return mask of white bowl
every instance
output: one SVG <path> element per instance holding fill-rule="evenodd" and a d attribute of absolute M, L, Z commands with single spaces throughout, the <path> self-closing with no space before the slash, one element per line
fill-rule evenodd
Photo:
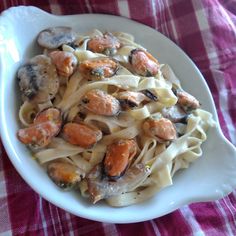
<path fill-rule="evenodd" d="M 0 18 L 0 76 L 1 80 L 0 107 L 1 135 L 4 146 L 14 166 L 27 183 L 44 198 L 56 205 L 78 216 L 99 221 L 115 223 L 127 223 L 143 221 L 164 215 L 188 203 L 215 200 L 223 197 L 230 193 L 236 186 L 236 150 L 224 137 L 219 126 L 215 107 L 209 89 L 201 74 L 194 64 L 181 49 L 164 36 L 153 29 L 133 21 L 123 18 L 114 16 L 93 14 L 66 16 L 54 16 L 34 7 L 15 7 L 3 12 Z M 84 32 L 96 28 L 101 30 L 129 32 L 135 36 L 137 42 L 141 44 L 158 57 L 160 62 L 170 64 L 173 69 L 181 80 L 183 87 L 192 94 L 200 99 L 203 108 L 212 113 L 214 118 L 217 122 L 217 128 L 209 130 L 207 142 L 203 144 L 203 156 L 193 163 L 188 169 L 178 173 L 174 178 L 174 184 L 157 194 L 151 199 L 143 203 L 122 208 L 114 208 L 102 203 L 94 205 L 90 204 L 76 193 L 72 192 L 62 192 L 55 186 L 42 169 L 31 157 L 29 150 L 17 140 L 16 133 L 19 127 L 18 114 L 20 102 L 16 78 L 16 71 L 26 60 L 40 52 L 40 48 L 36 44 L 36 36 L 41 30 L 51 26 L 60 25 L 72 26 L 75 30 Z"/>

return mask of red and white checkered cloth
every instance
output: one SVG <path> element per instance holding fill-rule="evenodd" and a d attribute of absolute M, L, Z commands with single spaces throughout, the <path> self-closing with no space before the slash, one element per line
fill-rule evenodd
<path fill-rule="evenodd" d="M 75 0 L 71 1 L 57 0 L 0 0 L 0 12 L 11 6 L 24 5 L 33 5 L 55 14 L 104 13 L 124 16 L 151 26 L 171 39 L 185 51 L 196 64 L 204 76 L 210 88 L 216 105 L 221 127 L 225 136 L 236 146 L 236 13 L 236 0 L 230 0 L 113 0 Z M 214 236 L 229 235 L 236 235 L 236 191 L 218 201 L 192 204 L 184 207 L 172 213 L 162 217 L 141 223 L 120 225 L 101 223 L 74 216 L 56 207 L 43 199 L 28 186 L 18 174 L 8 159 L 3 147 L 0 142 L 0 235 L 113 235 L 146 235 L 172 235 L 176 236 L 193 235 L 201 236 L 206 235 Z"/>

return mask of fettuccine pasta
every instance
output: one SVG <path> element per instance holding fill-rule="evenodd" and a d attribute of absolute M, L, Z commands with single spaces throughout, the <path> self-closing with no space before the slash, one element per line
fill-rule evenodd
<path fill-rule="evenodd" d="M 68 27 L 53 27 L 39 33 L 37 41 L 42 48 L 42 54 L 34 57 L 18 71 L 19 84 L 23 102 L 19 111 L 19 117 L 22 127 L 17 133 L 18 139 L 32 150 L 32 155 L 47 172 L 50 178 L 62 189 L 80 191 L 82 197 L 89 198 L 91 202 L 95 203 L 103 199 L 111 206 L 120 207 L 138 203 L 147 200 L 166 187 L 173 184 L 173 177 L 178 170 L 188 168 L 190 164 L 202 155 L 202 143 L 206 141 L 208 129 L 215 124 L 210 113 L 200 108 L 198 100 L 183 89 L 180 82 L 169 65 L 162 64 L 142 46 L 136 43 L 133 36 L 127 33 L 119 32 L 108 33 L 97 30 L 83 34 L 75 32 Z"/>

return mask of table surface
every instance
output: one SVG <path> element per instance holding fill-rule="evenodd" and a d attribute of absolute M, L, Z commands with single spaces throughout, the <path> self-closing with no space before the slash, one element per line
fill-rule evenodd
<path fill-rule="evenodd" d="M 0 5 L 0 12 L 12 6 L 25 5 L 32 5 L 54 14 L 104 13 L 124 16 L 150 26 L 168 37 L 183 49 L 196 64 L 202 73 L 210 89 L 214 99 L 221 127 L 226 138 L 236 145 L 236 38 L 236 1 L 232 0 L 168 0 L 114 0 L 76 0 L 72 1 L 54 0 L 40 1 L 32 0 L 1 0 Z M 111 224 L 97 222 L 74 216 L 55 206 L 43 199 L 28 186 L 15 170 L 6 154 L 0 140 L 0 235 L 115 235 L 167 235 L 236 235 L 236 191 L 221 200 L 204 203 L 196 203 L 185 206 L 165 216 L 141 223 L 125 224 Z M 198 48 L 194 47 L 198 43 Z"/>

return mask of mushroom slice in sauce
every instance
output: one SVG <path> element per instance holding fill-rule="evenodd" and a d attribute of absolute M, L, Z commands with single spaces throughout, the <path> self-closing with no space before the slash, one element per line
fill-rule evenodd
<path fill-rule="evenodd" d="M 188 124 L 180 123 L 175 123 L 175 125 L 178 137 L 179 137 L 185 134 L 186 133 L 187 125 Z"/>
<path fill-rule="evenodd" d="M 161 114 L 162 112 L 163 117 L 164 117 L 170 120 L 175 123 L 186 123 L 188 118 L 188 115 L 178 104 L 170 107 L 167 107 L 163 108 Z"/>
<path fill-rule="evenodd" d="M 59 80 L 57 75 L 56 68 L 51 62 L 50 58 L 44 55 L 39 55 L 32 58 L 27 64 L 22 66 L 18 71 L 17 76 L 18 76 L 20 89 L 23 95 L 23 100 L 27 99 L 33 102 L 42 103 L 54 98 L 59 88 Z"/>
<path fill-rule="evenodd" d="M 96 53 L 102 53 L 108 56 L 110 56 L 114 55 L 117 51 L 118 47 L 119 49 L 121 45 L 119 41 L 113 34 L 110 33 L 106 33 L 102 36 L 96 36 L 89 40 L 88 43 L 88 50 L 89 50 Z"/>
<path fill-rule="evenodd" d="M 100 200 L 108 198 L 115 195 L 121 194 L 125 192 L 131 191 L 144 181 L 147 176 L 151 173 L 150 169 L 143 164 L 139 163 L 129 168 L 123 176 L 115 181 L 111 181 L 107 178 L 102 176 L 102 165 L 99 164 L 93 168 L 86 178 L 87 180 L 88 185 L 88 189 L 92 202 L 95 203 Z"/>
<path fill-rule="evenodd" d="M 37 40 L 39 45 L 45 48 L 50 49 L 55 49 L 59 47 L 64 44 L 72 43 L 76 38 L 76 33 L 69 27 L 64 27 L 61 26 L 57 27 L 51 27 L 44 30 L 39 33 Z"/>
<path fill-rule="evenodd" d="M 120 111 L 120 104 L 118 100 L 114 97 L 105 92 L 105 91 L 97 89 L 93 89 L 86 93 L 82 98 L 82 103 L 85 108 L 93 113 L 98 115 L 111 116 L 118 115 Z"/>
<path fill-rule="evenodd" d="M 65 190 L 69 190 L 73 188 L 76 188 L 81 179 L 85 177 L 85 173 L 83 170 L 76 166 L 64 160 L 57 160 L 50 162 L 47 166 L 47 172 L 49 176 L 57 186 Z"/>

